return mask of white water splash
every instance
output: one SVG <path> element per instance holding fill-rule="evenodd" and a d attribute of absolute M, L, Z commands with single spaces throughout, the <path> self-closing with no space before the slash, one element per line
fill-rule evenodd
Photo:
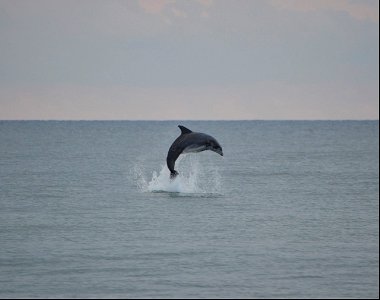
<path fill-rule="evenodd" d="M 145 178 L 140 167 L 135 166 L 134 175 L 137 185 L 142 192 L 164 192 L 190 194 L 221 194 L 221 177 L 217 168 L 213 167 L 206 170 L 195 156 L 191 155 L 182 155 L 177 161 L 176 167 L 179 161 L 183 160 L 180 167 L 178 167 L 179 174 L 175 179 L 170 179 L 170 173 L 166 165 L 162 165 L 160 172 L 153 171 L 152 176 L 150 180 Z"/>

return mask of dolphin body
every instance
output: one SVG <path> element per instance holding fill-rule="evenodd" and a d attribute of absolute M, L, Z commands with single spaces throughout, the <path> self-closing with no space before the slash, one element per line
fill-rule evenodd
<path fill-rule="evenodd" d="M 175 140 L 169 149 L 167 157 L 167 166 L 171 173 L 169 178 L 175 178 L 179 173 L 174 169 L 175 163 L 180 154 L 189 153 L 195 153 L 207 150 L 213 151 L 223 156 L 222 148 L 215 138 L 209 135 L 202 133 L 194 132 L 187 128 L 183 126 L 179 125 L 181 131 L 181 135 Z"/>

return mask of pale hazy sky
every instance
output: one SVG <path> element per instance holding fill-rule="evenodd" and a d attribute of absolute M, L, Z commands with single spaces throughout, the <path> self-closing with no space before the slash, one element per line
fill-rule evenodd
<path fill-rule="evenodd" d="M 379 119 L 379 1 L 311 0 L 232 0 L 138 0 L 112 1 L 82 0 L 42 1 L 0 0 L 0 119 L 249 119 Z"/>

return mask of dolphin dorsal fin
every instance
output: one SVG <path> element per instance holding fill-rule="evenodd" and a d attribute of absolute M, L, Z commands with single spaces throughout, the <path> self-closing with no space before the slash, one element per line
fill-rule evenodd
<path fill-rule="evenodd" d="M 189 129 L 181 125 L 178 125 L 179 129 L 180 127 L 181 133 L 182 134 L 186 134 L 191 133 L 193 132 Z"/>

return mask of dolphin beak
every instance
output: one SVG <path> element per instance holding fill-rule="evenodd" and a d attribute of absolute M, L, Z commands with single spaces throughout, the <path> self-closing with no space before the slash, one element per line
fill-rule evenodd
<path fill-rule="evenodd" d="M 222 149 L 217 149 L 215 152 L 221 155 L 222 156 L 223 156 L 223 152 Z"/>

